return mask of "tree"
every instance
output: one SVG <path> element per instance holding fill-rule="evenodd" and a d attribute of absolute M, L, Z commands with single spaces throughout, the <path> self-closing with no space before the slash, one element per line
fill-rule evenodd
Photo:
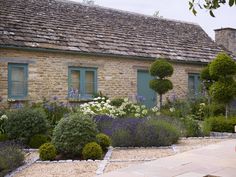
<path fill-rule="evenodd" d="M 195 16 L 197 13 L 196 7 L 199 7 L 200 9 L 204 9 L 208 10 L 211 16 L 214 17 L 216 16 L 214 15 L 213 11 L 221 7 L 221 5 L 229 4 L 227 5 L 231 6 L 229 7 L 236 6 L 236 0 L 204 0 L 202 1 L 193 0 L 189 1 L 189 11 L 190 9 Z"/>
<path fill-rule="evenodd" d="M 234 75 L 236 74 L 236 62 L 229 56 L 225 53 L 219 53 L 215 59 L 209 64 L 208 69 L 208 77 L 207 75 L 206 68 L 202 73 L 203 76 L 205 71 L 205 75 L 204 77 L 209 79 L 213 81 L 208 88 L 209 90 L 210 95 L 214 101 L 225 104 L 225 113 L 226 119 L 228 116 L 228 106 L 231 101 L 235 98 L 236 94 L 236 83 L 234 79 Z"/>
<path fill-rule="evenodd" d="M 160 110 L 162 106 L 162 95 L 166 93 L 170 90 L 173 89 L 173 85 L 171 81 L 167 79 L 166 78 L 166 77 L 170 77 L 173 73 L 173 68 L 171 64 L 165 60 L 160 58 L 161 59 L 156 60 L 155 62 L 151 64 L 150 70 L 150 74 L 156 78 L 150 81 L 149 83 L 149 87 L 159 94 L 160 102 Z"/>

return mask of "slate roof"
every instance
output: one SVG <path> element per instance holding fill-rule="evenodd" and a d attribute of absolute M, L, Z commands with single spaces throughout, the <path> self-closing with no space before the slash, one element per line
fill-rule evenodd
<path fill-rule="evenodd" d="M 87 6 L 76 2 L 59 0 L 0 0 L 0 46 L 4 47 L 8 46 L 38 48 L 55 49 L 95 54 L 117 55 L 120 56 L 139 57 L 147 59 L 151 59 L 162 56 L 172 60 L 196 62 L 207 62 L 214 58 L 218 52 L 222 51 L 203 30 L 200 26 L 196 24 L 165 19 L 112 9 L 96 6 Z"/>

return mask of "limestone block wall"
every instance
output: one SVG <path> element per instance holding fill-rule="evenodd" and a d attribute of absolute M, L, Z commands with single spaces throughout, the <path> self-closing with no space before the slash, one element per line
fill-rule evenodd
<path fill-rule="evenodd" d="M 68 88 L 68 66 L 81 67 L 97 67 L 98 85 L 98 91 L 99 91 L 111 98 L 124 97 L 134 98 L 137 92 L 137 69 L 148 69 L 153 61 L 147 60 L 133 59 L 114 57 L 92 56 L 88 56 L 76 54 L 49 52 L 41 52 L 21 50 L 5 49 L 0 49 L 0 94 L 3 98 L 3 102 L 7 101 L 8 87 L 7 80 L 8 68 L 7 70 L 8 63 L 28 63 L 28 100 L 35 102 L 42 100 L 43 97 L 50 98 L 57 96 L 60 101 L 67 102 Z M 180 63 L 172 63 L 174 67 L 174 73 L 171 79 L 174 85 L 174 89 L 167 94 L 166 94 L 164 98 L 174 94 L 181 98 L 185 98 L 188 88 L 188 73 L 199 73 L 202 67 L 201 65 L 197 65 Z"/>

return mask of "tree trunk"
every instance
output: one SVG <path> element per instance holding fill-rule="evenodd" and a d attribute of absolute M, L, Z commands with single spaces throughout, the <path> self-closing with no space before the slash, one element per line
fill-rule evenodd
<path fill-rule="evenodd" d="M 160 111 L 162 107 L 162 94 L 160 94 Z"/>
<path fill-rule="evenodd" d="M 227 120 L 228 117 L 228 104 L 226 104 L 225 109 L 225 116 Z"/>

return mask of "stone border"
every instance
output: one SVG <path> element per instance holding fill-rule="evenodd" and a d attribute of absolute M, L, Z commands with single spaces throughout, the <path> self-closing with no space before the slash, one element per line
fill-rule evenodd
<path fill-rule="evenodd" d="M 108 149 L 108 150 L 104 158 L 99 165 L 97 171 L 96 170 L 96 175 L 100 175 L 103 174 L 105 169 L 107 165 L 110 161 L 111 155 L 112 155 L 113 147 L 110 146 Z"/>
<path fill-rule="evenodd" d="M 25 169 L 30 166 L 38 160 L 40 158 L 36 157 L 38 158 L 33 158 L 32 160 L 27 163 L 26 163 L 22 166 L 19 167 L 13 171 L 6 175 L 4 176 L 7 177 L 11 177 L 15 176 L 15 174 L 20 172 L 24 170 Z"/>

